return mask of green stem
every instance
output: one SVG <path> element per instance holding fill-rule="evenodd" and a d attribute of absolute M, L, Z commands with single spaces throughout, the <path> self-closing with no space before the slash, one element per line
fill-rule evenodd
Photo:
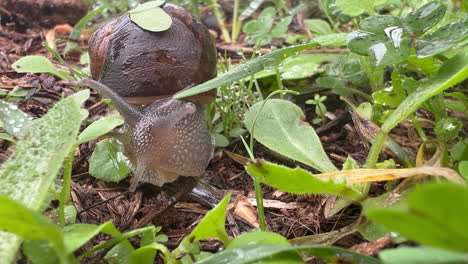
<path fill-rule="evenodd" d="M 411 120 L 416 130 L 416 131 L 423 142 L 425 142 L 427 141 L 427 137 L 418 120 L 417 119 L 413 114 L 411 117 Z"/>
<path fill-rule="evenodd" d="M 230 43 L 231 41 L 231 39 L 228 30 L 227 32 L 225 21 L 223 16 L 217 5 L 215 0 L 210 0 L 208 1 L 207 1 L 211 7 L 217 21 L 219 25 L 222 32 L 223 37 L 225 41 Z"/>
<path fill-rule="evenodd" d="M 329 21 L 333 28 L 335 32 L 336 33 L 340 32 L 340 31 L 337 26 L 337 25 L 333 19 L 331 17 L 328 11 L 328 8 L 325 4 L 324 6 L 323 0 L 318 0 L 318 2 L 321 8 L 325 14 L 325 15 Z"/>
<path fill-rule="evenodd" d="M 383 89 L 384 80 L 383 75 L 384 71 L 383 67 L 376 67 L 371 63 L 369 58 L 364 56 L 359 56 L 359 59 L 361 67 L 363 72 L 365 72 L 369 79 L 369 82 L 373 92 Z"/>
<path fill-rule="evenodd" d="M 372 146 L 367 157 L 366 163 L 365 164 L 365 168 L 375 168 L 377 162 L 386 140 L 387 134 L 381 130 L 377 133 L 377 134 L 372 144 Z"/>
<path fill-rule="evenodd" d="M 124 240 L 137 235 L 151 230 L 156 228 L 153 226 L 149 226 L 151 227 L 147 227 L 133 230 L 123 234 L 120 236 L 111 239 L 94 247 L 90 250 L 82 254 L 78 257 L 78 261 L 84 258 L 93 254 L 98 251 L 106 248 L 111 247 L 123 241 Z"/>
<path fill-rule="evenodd" d="M 276 69 L 276 82 L 277 80 L 278 89 L 279 91 L 283 90 L 283 86 L 281 78 L 280 70 L 277 67 Z M 280 99 L 284 99 L 284 94 L 282 93 L 280 93 Z"/>
<path fill-rule="evenodd" d="M 191 0 L 192 9 L 193 11 L 193 16 L 194 14 L 195 18 L 200 19 L 201 15 L 200 14 L 199 5 L 199 1 L 197 0 Z"/>
<path fill-rule="evenodd" d="M 264 231 L 266 230 L 266 221 L 263 202 L 263 191 L 260 182 L 254 177 L 252 177 L 254 185 L 255 195 L 257 206 L 257 213 L 259 217 L 259 225 L 261 230 Z M 248 145 L 243 136 L 241 136 L 241 139 L 248 153 L 251 160 L 255 160 L 255 157 L 253 153 L 253 144 L 252 140 L 251 143 L 250 148 Z M 252 134 L 250 138 L 253 138 Z"/>
<path fill-rule="evenodd" d="M 65 222 L 65 205 L 69 202 L 70 198 L 71 180 L 72 169 L 74 157 L 75 150 L 77 147 L 76 145 L 72 147 L 72 151 L 69 154 L 65 160 L 64 164 L 63 175 L 63 182 L 62 189 L 60 194 L 59 209 L 59 220 L 60 226 L 64 227 L 66 223 Z"/>
<path fill-rule="evenodd" d="M 263 192 L 262 187 L 259 181 L 254 177 L 253 176 L 253 181 L 254 185 L 256 200 L 257 204 L 257 208 L 259 219 L 259 224 L 260 228 L 262 231 L 266 231 L 266 221 L 264 209 L 263 200 Z"/>
<path fill-rule="evenodd" d="M 231 33 L 232 34 L 231 41 L 234 42 L 236 41 L 240 31 L 239 30 L 241 21 L 238 20 L 239 6 L 239 0 L 234 0 L 233 19 Z"/>
<path fill-rule="evenodd" d="M 361 90 L 351 87 L 349 88 L 351 91 L 351 92 L 358 95 L 364 99 L 370 102 L 373 100 L 372 96 L 366 93 L 361 91 Z"/>

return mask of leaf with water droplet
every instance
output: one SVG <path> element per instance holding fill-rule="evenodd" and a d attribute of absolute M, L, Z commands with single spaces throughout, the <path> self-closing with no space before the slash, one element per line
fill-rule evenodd
<path fill-rule="evenodd" d="M 454 22 L 448 24 L 444 26 L 416 41 L 416 50 L 418 58 L 423 58 L 435 55 L 442 52 L 450 49 L 456 45 L 460 42 L 468 38 L 468 18 L 460 19 Z"/>
<path fill-rule="evenodd" d="M 31 122 L 32 118 L 20 110 L 18 108 L 15 104 L 10 103 L 0 100 L 0 119 L 3 123 L 4 128 L 7 133 L 16 137 L 19 137 L 23 135 L 25 128 L 29 126 Z"/>
<path fill-rule="evenodd" d="M 160 32 L 169 29 L 172 24 L 172 18 L 160 7 L 165 1 L 153 1 L 139 5 L 135 9 L 128 12 L 132 21 L 142 28 L 149 31 L 156 32 Z"/>
<path fill-rule="evenodd" d="M 435 25 L 444 17 L 446 10 L 445 5 L 440 2 L 430 2 L 405 16 L 403 19 L 403 23 L 404 23 L 409 31 L 414 32 L 419 35 L 425 32 L 431 28 Z"/>
<path fill-rule="evenodd" d="M 385 29 L 391 27 L 402 27 L 402 24 L 399 17 L 394 16 L 376 15 L 378 16 L 373 16 L 363 19 L 360 23 L 361 30 L 373 33 L 379 36 L 384 36 L 385 32 Z"/>

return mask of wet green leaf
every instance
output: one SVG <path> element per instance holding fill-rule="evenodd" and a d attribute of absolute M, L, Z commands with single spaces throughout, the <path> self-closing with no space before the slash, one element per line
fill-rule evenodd
<path fill-rule="evenodd" d="M 366 214 L 370 219 L 385 227 L 419 243 L 430 246 L 446 249 L 464 252 L 468 252 L 468 229 L 465 228 L 468 221 L 468 189 L 463 186 L 446 183 L 440 184 L 427 184 L 417 188 L 409 194 L 407 201 L 408 205 L 408 210 L 386 209 L 376 209 L 367 211 Z"/>
<path fill-rule="evenodd" d="M 404 89 L 396 87 L 390 87 L 373 93 L 372 96 L 375 102 L 382 105 L 386 105 L 394 107 L 398 106 L 406 97 L 406 93 Z"/>
<path fill-rule="evenodd" d="M 122 145 L 115 139 L 111 138 L 103 140 L 96 144 L 96 146 L 89 160 L 89 171 L 90 175 L 98 179 L 103 180 L 109 182 L 118 182 L 125 178 L 131 171 L 131 167 L 128 162 L 122 151 L 123 151 Z"/>
<path fill-rule="evenodd" d="M 466 180 L 468 180 L 468 160 L 465 160 L 461 161 L 458 165 L 458 170 L 462 177 Z"/>
<path fill-rule="evenodd" d="M 128 12 L 132 21 L 142 28 L 149 31 L 156 32 L 160 32 L 169 29 L 172 24 L 172 18 L 160 7 L 165 1 L 152 1 L 142 4 L 141 4 L 134 9 Z"/>
<path fill-rule="evenodd" d="M 320 63 L 314 58 L 313 54 L 301 54 L 299 56 L 285 60 L 285 61 L 281 70 L 281 75 L 282 79 L 286 80 L 299 79 L 305 78 L 313 75 L 322 71 L 319 67 L 320 67 Z"/>
<path fill-rule="evenodd" d="M 302 50 L 313 48 L 320 44 L 315 41 L 311 41 L 311 42 L 294 46 L 283 48 L 249 61 L 243 64 L 237 66 L 231 70 L 216 77 L 204 83 L 178 93 L 173 97 L 176 99 L 180 99 L 185 97 L 194 95 L 214 89 L 218 88 L 218 87 L 241 79 L 252 75 L 262 70 L 268 70 L 276 68 L 286 58 L 293 55 Z"/>
<path fill-rule="evenodd" d="M 400 18 L 393 16 L 379 15 L 375 15 L 377 16 L 373 16 L 363 19 L 360 23 L 361 30 L 373 33 L 379 36 L 384 36 L 388 33 L 386 32 L 389 31 L 394 27 L 402 27 L 402 22 L 401 24 Z"/>
<path fill-rule="evenodd" d="M 251 245 L 240 248 L 234 248 L 225 250 L 200 261 L 196 264 L 221 263 L 234 263 L 239 264 L 258 263 L 264 260 L 277 260 L 278 254 L 288 252 L 300 252 L 312 255 L 322 259 L 328 260 L 337 263 L 349 263 L 372 264 L 382 264 L 379 260 L 368 256 L 359 254 L 345 249 L 336 247 L 315 245 L 313 246 L 300 246 L 278 245 L 258 245 Z M 301 261 L 296 263 L 303 263 L 302 259 Z M 275 263 L 284 263 L 279 261 Z"/>
<path fill-rule="evenodd" d="M 401 248 L 383 250 L 379 252 L 379 258 L 387 264 L 447 264 L 451 263 L 454 264 L 458 263 L 460 264 L 468 262 L 468 255 L 460 253 L 436 248 L 424 247 L 416 247 L 412 248 L 408 247 L 399 247 Z"/>
<path fill-rule="evenodd" d="M 369 48 L 374 45 L 380 43 L 381 41 L 376 34 L 370 32 L 362 31 L 355 31 L 348 34 L 346 40 L 347 45 L 350 50 L 355 53 L 360 55 L 367 56 L 371 53 L 369 53 Z"/>
<path fill-rule="evenodd" d="M 450 49 L 456 45 L 461 41 L 468 39 L 468 18 L 460 19 L 454 22 L 448 24 L 427 35 L 420 39 L 416 39 L 416 45 L 415 45 L 418 58 L 423 58 L 435 55 Z"/>
<path fill-rule="evenodd" d="M 266 244 L 285 245 L 289 245 L 288 240 L 284 237 L 276 233 L 272 232 L 263 232 L 259 230 L 254 230 L 249 232 L 241 234 L 233 240 L 231 242 L 227 249 L 234 248 L 238 248 L 249 245 L 254 244 Z"/>
<path fill-rule="evenodd" d="M 425 32 L 431 28 L 435 25 L 444 17 L 446 10 L 445 5 L 440 2 L 430 2 L 412 12 L 403 18 L 404 23 L 409 30 L 418 34 L 419 35 Z"/>
<path fill-rule="evenodd" d="M 0 168 L 0 194 L 15 200 L 30 209 L 36 211 L 41 209 L 65 156 L 69 154 L 74 143 L 81 123 L 82 117 L 78 98 L 89 96 L 89 90 L 85 90 L 76 95 L 67 97 L 58 103 L 45 115 L 40 119 L 33 121 L 28 127 L 22 139 L 17 142 L 15 151 L 10 157 Z M 18 236 L 8 233 L 0 232 L 0 259 L 8 263 L 12 262 L 21 240 Z"/>
<path fill-rule="evenodd" d="M 320 179 L 316 177 L 311 173 L 299 167 L 293 169 L 266 161 L 262 160 L 257 163 L 250 163 L 245 167 L 248 173 L 263 183 L 283 191 L 296 194 L 333 194 L 346 197 L 353 198 L 359 197 L 360 194 L 356 191 L 347 186 L 345 181 L 336 182 L 329 179 Z"/>
<path fill-rule="evenodd" d="M 387 133 L 400 122 L 410 114 L 412 113 L 429 98 L 460 82 L 464 81 L 468 76 L 468 55 L 464 54 L 458 54 L 445 62 L 437 73 L 430 79 L 425 82 L 415 91 L 405 98 L 405 99 L 387 119 L 384 123 L 381 128 L 383 132 Z"/>
<path fill-rule="evenodd" d="M 16 137 L 21 137 L 24 133 L 25 129 L 31 124 L 32 118 L 28 115 L 20 110 L 15 104 L 7 102 L 0 100 L 0 120 L 2 121 L 4 129 L 7 133 Z"/>
<path fill-rule="evenodd" d="M 312 167 L 322 172 L 331 172 L 337 170 L 326 154 L 317 135 L 312 127 L 307 123 L 303 121 L 304 115 L 298 106 L 288 101 L 276 99 L 259 102 L 253 105 L 246 114 L 244 122 L 247 128 L 256 140 L 270 149 L 292 159 L 299 161 Z M 255 128 L 252 127 L 255 121 Z"/>

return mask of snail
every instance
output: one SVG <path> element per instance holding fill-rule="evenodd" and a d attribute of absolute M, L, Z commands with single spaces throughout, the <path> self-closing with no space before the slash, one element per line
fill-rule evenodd
<path fill-rule="evenodd" d="M 216 50 L 208 30 L 185 10 L 172 4 L 163 4 L 162 9 L 172 17 L 173 23 L 169 29 L 162 32 L 152 32 L 144 30 L 132 22 L 127 14 L 99 28 L 90 38 L 89 47 L 91 73 L 94 80 L 84 79 L 82 83 L 93 88 L 112 101 L 125 120 L 124 131 L 117 136 L 124 146 L 124 154 L 130 161 L 134 167 L 130 190 L 134 191 L 139 182 L 147 182 L 159 186 L 174 181 L 180 176 L 189 176 L 198 177 L 203 176 L 214 151 L 214 144 L 206 123 L 203 106 L 215 99 L 216 94 L 211 92 L 179 100 L 171 98 L 173 94 L 192 86 L 206 81 L 216 76 Z"/>

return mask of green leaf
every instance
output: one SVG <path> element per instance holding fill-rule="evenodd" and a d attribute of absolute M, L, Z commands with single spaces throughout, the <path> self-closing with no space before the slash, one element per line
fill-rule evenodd
<path fill-rule="evenodd" d="M 344 180 L 336 181 L 329 179 L 321 179 L 316 177 L 311 173 L 299 167 L 293 169 L 263 160 L 253 163 L 248 163 L 245 167 L 248 173 L 263 183 L 271 186 L 282 191 L 297 194 L 332 194 L 352 198 L 356 198 L 360 197 L 360 193 L 350 188 Z"/>
<path fill-rule="evenodd" d="M 468 190 L 462 186 L 446 183 L 440 184 L 427 184 L 418 188 L 408 195 L 408 210 L 384 209 L 379 209 L 369 210 L 366 214 L 370 219 L 406 237 L 424 245 L 464 252 L 468 252 L 468 231 L 465 226 L 468 221 Z"/>
<path fill-rule="evenodd" d="M 234 248 L 239 248 L 250 245 L 255 244 L 261 244 L 284 245 L 291 245 L 286 238 L 276 233 L 272 232 L 265 232 L 258 230 L 253 230 L 251 231 L 240 235 L 233 240 L 232 240 L 227 249 Z"/>
<path fill-rule="evenodd" d="M 152 244 L 142 247 L 132 252 L 129 256 L 127 264 L 153 264 L 157 251 L 161 251 L 163 253 L 164 259 L 164 263 L 178 263 L 174 257 L 173 257 L 169 251 L 164 245 L 157 243 L 152 243 Z"/>
<path fill-rule="evenodd" d="M 223 134 L 215 133 L 211 135 L 213 136 L 215 141 L 215 145 L 218 147 L 227 147 L 229 144 L 229 139 L 225 136 Z"/>
<path fill-rule="evenodd" d="M 244 32 L 250 35 L 267 34 L 270 30 L 273 25 L 275 17 L 276 12 L 274 8 L 272 7 L 268 7 L 263 10 L 260 14 L 256 20 L 252 20 L 245 24 L 243 28 Z"/>
<path fill-rule="evenodd" d="M 269 69 L 273 69 L 279 65 L 283 60 L 292 55 L 297 54 L 297 52 L 307 49 L 313 48 L 319 45 L 319 43 L 312 41 L 304 44 L 283 48 L 262 56 L 258 57 L 243 64 L 237 66 L 231 70 L 216 77 L 204 83 L 178 93 L 173 97 L 176 99 L 182 99 L 182 98 L 194 95 L 214 89 L 227 84 L 244 78 L 252 75 L 262 70 Z"/>
<path fill-rule="evenodd" d="M 282 72 L 281 76 L 283 80 L 302 79 L 313 75 L 322 71 L 319 67 L 321 62 L 322 62 L 326 59 L 322 60 L 323 58 L 312 56 L 316 54 L 301 54 L 296 57 L 292 57 L 285 60 L 283 66 L 280 71 Z"/>
<path fill-rule="evenodd" d="M 407 209 L 407 202 L 408 191 L 405 191 L 401 193 L 396 193 L 388 192 L 381 195 L 377 197 L 369 197 L 364 200 L 360 202 L 362 209 L 363 214 L 365 214 L 369 211 L 376 209 L 386 208 L 393 209 L 403 210 Z M 375 240 L 384 236 L 391 236 L 395 239 L 395 233 L 388 229 L 383 226 L 371 221 L 367 221 L 357 227 L 360 233 L 365 239 L 371 241 Z"/>
<path fill-rule="evenodd" d="M 131 171 L 131 167 L 128 162 L 126 158 L 123 154 L 123 147 L 117 140 L 112 138 L 108 138 L 103 140 L 96 144 L 96 146 L 89 160 L 89 171 L 90 175 L 98 179 L 109 182 L 118 182 L 125 178 Z"/>
<path fill-rule="evenodd" d="M 452 48 L 460 42 L 468 38 L 468 18 L 460 19 L 454 22 L 448 24 L 427 35 L 422 38 L 418 38 L 415 45 L 418 58 L 424 58 L 429 57 L 448 50 Z"/>
<path fill-rule="evenodd" d="M 317 84 L 321 87 L 332 89 L 334 93 L 335 93 L 342 96 L 347 96 L 351 94 L 351 90 L 346 86 L 344 82 L 339 79 L 335 77 L 327 76 L 329 77 L 320 77 L 316 79 Z"/>
<path fill-rule="evenodd" d="M 335 3 L 336 5 L 343 13 L 354 17 L 363 14 L 364 12 L 373 10 L 374 6 L 374 0 L 336 0 Z"/>
<path fill-rule="evenodd" d="M 465 160 L 461 161 L 458 165 L 458 170 L 462 177 L 466 180 L 468 180 L 468 160 Z"/>
<path fill-rule="evenodd" d="M 374 92 L 372 96 L 375 102 L 382 105 L 386 105 L 394 107 L 397 107 L 406 97 L 406 93 L 404 89 L 400 87 L 389 87 L 391 88 L 387 88 Z"/>
<path fill-rule="evenodd" d="M 293 18 L 292 16 L 287 16 L 283 18 L 276 24 L 271 33 L 272 36 L 276 38 L 280 37 L 288 31 L 288 27 L 291 22 L 292 22 Z"/>
<path fill-rule="evenodd" d="M 296 105 L 288 101 L 276 99 L 259 102 L 253 105 L 246 114 L 244 122 L 247 128 L 255 139 L 270 149 L 292 159 L 299 161 L 312 167 L 322 172 L 328 172 L 337 171 L 336 167 L 332 164 L 322 147 L 320 140 L 312 127 L 307 123 L 303 121 L 304 116 L 300 108 Z M 256 126 L 253 128 L 254 121 Z"/>
<path fill-rule="evenodd" d="M 67 253 L 72 253 L 83 245 L 90 240 L 99 233 L 102 232 L 115 236 L 119 236 L 120 232 L 114 226 L 110 220 L 100 225 L 86 224 L 76 224 L 67 226 L 63 228 L 63 234 Z"/>
<path fill-rule="evenodd" d="M 28 115 L 20 110 L 18 108 L 15 104 L 6 102 L 0 99 L 0 119 L 3 123 L 4 128 L 7 133 L 16 137 L 21 137 L 24 133 L 25 128 L 27 128 L 31 123 L 32 118 Z"/>
<path fill-rule="evenodd" d="M 365 56 L 369 56 L 369 48 L 374 45 L 380 42 L 380 40 L 376 34 L 370 32 L 362 31 L 356 31 L 349 33 L 346 38 L 347 47 L 354 53 Z"/>
<path fill-rule="evenodd" d="M 0 195 L 4 195 L 21 203 L 29 209 L 36 211 L 43 207 L 43 203 L 46 198 L 65 156 L 69 154 L 74 143 L 81 123 L 82 117 L 77 99 L 73 96 L 69 96 L 58 103 L 45 115 L 40 119 L 33 121 L 26 131 L 23 138 L 17 142 L 15 151 L 10 157 L 0 168 Z M 20 237 L 0 231 L 0 259 L 8 263 L 12 262 L 16 254 L 16 251 L 21 241 Z"/>
<path fill-rule="evenodd" d="M 437 94 L 454 85 L 467 79 L 468 75 L 468 55 L 464 54 L 458 54 L 444 63 L 436 74 L 432 78 L 425 82 L 415 91 L 405 98 L 405 100 L 399 105 L 395 111 L 393 111 L 384 123 L 381 128 L 383 132 L 387 133 L 401 121 L 416 110 L 422 104 L 428 99 Z"/>
<path fill-rule="evenodd" d="M 189 244 L 194 241 L 198 241 L 202 239 L 209 238 L 216 238 L 220 240 L 223 244 L 227 246 L 230 241 L 225 229 L 225 222 L 227 209 L 231 196 L 230 192 L 211 210 L 208 212 L 189 235 L 185 237 L 179 247 L 184 247 L 185 244 Z"/>
<path fill-rule="evenodd" d="M 467 263 L 468 261 L 468 255 L 456 252 L 441 249 L 426 247 L 417 247 L 413 248 L 407 247 L 399 247 L 401 248 L 383 250 L 379 252 L 379 258 L 385 262 L 385 264 L 430 264 Z"/>
<path fill-rule="evenodd" d="M 272 232 L 263 232 L 259 230 L 254 230 L 249 232 L 242 234 L 234 239 L 226 249 L 237 248 L 241 248 L 247 246 L 258 244 L 267 245 L 291 245 L 286 238 L 276 233 Z M 276 255 L 274 259 L 265 259 L 260 262 L 263 264 L 274 264 L 278 263 L 285 264 L 290 264 L 303 263 L 303 260 L 297 252 L 292 251 L 290 252 L 284 252 Z"/>
<path fill-rule="evenodd" d="M 154 32 L 159 32 L 168 30 L 172 24 L 172 18 L 162 9 L 160 7 L 165 1 L 152 1 L 142 4 L 138 5 L 135 9 L 128 12 L 132 21 L 143 29 Z"/>
<path fill-rule="evenodd" d="M 399 18 L 394 16 L 376 15 L 377 16 L 373 16 L 363 19 L 360 23 L 361 30 L 373 33 L 377 35 L 382 37 L 386 36 L 386 30 L 387 30 L 391 27 L 402 27 L 402 24 Z"/>
<path fill-rule="evenodd" d="M 241 264 L 256 263 L 265 260 L 276 260 L 278 254 L 286 252 L 300 252 L 309 254 L 325 260 L 334 261 L 329 263 L 348 263 L 371 264 L 382 264 L 379 260 L 368 256 L 359 254 L 342 248 L 327 246 L 299 246 L 277 245 L 265 245 L 257 244 L 238 248 L 234 248 L 225 250 L 200 261 L 196 264 L 221 263 L 232 263 Z M 284 262 L 275 262 L 279 264 Z M 302 261 L 298 263 L 304 263 Z"/>
<path fill-rule="evenodd" d="M 45 240 L 26 240 L 23 244 L 22 250 L 28 259 L 30 261 L 34 264 L 60 264 L 59 259 L 54 249 L 50 245 L 49 241 Z"/>
<path fill-rule="evenodd" d="M 410 13 L 403 18 L 404 23 L 409 30 L 418 34 L 422 34 L 431 28 L 435 25 L 444 17 L 446 10 L 445 5 L 440 2 L 434 2 L 430 2 Z"/>
<path fill-rule="evenodd" d="M 17 142 L 16 141 L 13 137 L 6 133 L 0 133 L 0 139 L 9 141 L 15 143 L 13 142 Z"/>
<path fill-rule="evenodd" d="M 63 79 L 68 80 L 73 80 L 73 78 L 67 73 L 58 69 L 54 66 L 50 60 L 43 56 L 31 55 L 32 56 L 27 56 L 20 59 L 11 65 L 14 70 L 19 73 L 48 73 L 53 74 Z"/>
<path fill-rule="evenodd" d="M 89 141 L 97 139 L 99 137 L 104 135 L 112 130 L 116 127 L 123 124 L 124 122 L 123 118 L 117 114 L 106 116 L 94 122 L 81 132 L 82 133 L 78 136 L 78 140 L 77 144 L 80 144 Z"/>
<path fill-rule="evenodd" d="M 309 29 L 313 33 L 317 36 L 332 34 L 333 33 L 331 28 L 329 24 L 325 21 L 321 19 L 308 19 L 304 20 L 304 23 Z"/>

